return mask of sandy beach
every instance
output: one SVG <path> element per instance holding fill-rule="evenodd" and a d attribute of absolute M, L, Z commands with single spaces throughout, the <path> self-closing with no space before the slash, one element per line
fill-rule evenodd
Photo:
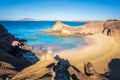
<path fill-rule="evenodd" d="M 84 65 L 83 66 L 84 62 L 89 61 L 93 63 L 96 70 L 97 71 L 101 73 L 105 73 L 103 72 L 108 71 L 108 65 L 111 60 L 116 58 L 120 58 L 119 51 L 120 51 L 120 47 L 118 41 L 116 40 L 119 40 L 110 36 L 108 36 L 101 34 L 95 34 L 97 35 L 87 36 L 95 41 L 94 42 L 94 43 L 84 47 L 85 48 L 80 49 L 78 48 L 64 51 L 57 53 L 59 56 L 65 59 L 68 59 L 70 63 L 76 67 L 83 72 L 85 71 L 83 69 Z"/>

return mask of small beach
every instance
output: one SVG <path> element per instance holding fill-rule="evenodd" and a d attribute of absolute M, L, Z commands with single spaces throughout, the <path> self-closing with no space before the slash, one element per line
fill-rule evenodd
<path fill-rule="evenodd" d="M 91 44 L 81 49 L 82 48 L 78 48 L 65 51 L 58 53 L 57 54 L 61 57 L 70 61 L 71 64 L 76 66 L 79 69 L 84 72 L 84 67 L 83 63 L 89 61 L 93 63 L 95 67 L 95 68 L 98 72 L 103 73 L 108 70 L 108 65 L 111 60 L 111 59 L 118 58 L 120 57 L 118 53 L 119 53 L 120 49 L 119 42 L 116 42 L 116 39 L 112 37 L 100 34 L 95 34 L 97 35 L 89 36 L 89 38 L 90 38 L 95 41 Z"/>

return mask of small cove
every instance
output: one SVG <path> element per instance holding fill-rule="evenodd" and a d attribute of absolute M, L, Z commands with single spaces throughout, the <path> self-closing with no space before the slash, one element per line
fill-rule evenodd
<path fill-rule="evenodd" d="M 4 25 L 8 30 L 8 32 L 9 32 L 15 36 L 16 38 L 23 39 L 27 40 L 27 45 L 33 46 L 34 48 L 34 50 L 40 50 L 41 45 L 43 47 L 45 47 L 42 49 L 52 50 L 54 52 L 58 52 L 64 50 L 80 47 L 81 45 L 81 47 L 85 45 L 86 43 L 85 39 L 84 38 L 72 37 L 60 37 L 47 34 L 41 33 L 41 31 L 51 28 L 52 28 L 55 23 L 55 21 L 0 21 L 0 24 Z M 62 22 L 66 24 L 74 27 L 83 25 L 87 22 L 69 22 L 64 21 Z M 31 55 L 30 56 L 31 58 Z"/>

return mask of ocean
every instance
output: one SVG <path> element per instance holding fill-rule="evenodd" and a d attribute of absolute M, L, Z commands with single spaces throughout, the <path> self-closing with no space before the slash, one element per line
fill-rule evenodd
<path fill-rule="evenodd" d="M 55 23 L 55 21 L 0 21 L 0 24 L 4 25 L 4 27 L 8 29 L 8 33 L 9 32 L 15 36 L 16 38 L 23 39 L 27 40 L 27 45 L 29 45 L 33 46 L 37 49 L 38 47 L 36 46 L 47 46 L 45 47 L 54 51 L 59 51 L 73 48 L 84 45 L 85 44 L 85 40 L 84 38 L 70 37 L 60 37 L 47 34 L 41 32 L 44 30 L 48 30 L 46 29 L 52 28 Z M 66 24 L 74 27 L 79 26 L 86 24 L 86 22 L 72 22 L 64 21 L 62 22 Z"/>

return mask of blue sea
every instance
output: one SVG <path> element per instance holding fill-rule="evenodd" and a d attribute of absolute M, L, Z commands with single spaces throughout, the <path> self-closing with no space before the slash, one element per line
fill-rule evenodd
<path fill-rule="evenodd" d="M 35 46 L 42 45 L 47 46 L 47 48 L 58 51 L 60 50 L 64 50 L 73 48 L 84 45 L 85 43 L 85 42 L 84 38 L 70 37 L 60 37 L 47 34 L 43 33 L 42 32 L 42 31 L 47 29 L 52 28 L 55 23 L 55 21 L 0 21 L 0 24 L 4 25 L 4 28 L 5 26 L 8 30 L 8 32 L 9 32 L 15 36 L 16 38 L 23 39 L 27 40 L 27 45 Z M 86 22 L 72 22 L 64 21 L 62 22 L 66 24 L 74 27 L 79 26 L 86 24 Z"/>

